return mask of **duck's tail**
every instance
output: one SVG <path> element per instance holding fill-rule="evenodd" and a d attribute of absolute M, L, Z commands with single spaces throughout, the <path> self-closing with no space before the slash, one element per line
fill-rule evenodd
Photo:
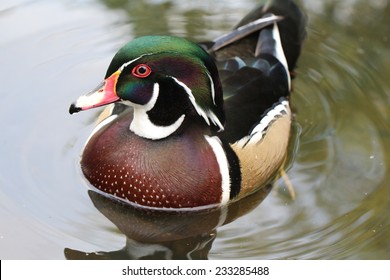
<path fill-rule="evenodd" d="M 254 9 L 243 18 L 232 32 L 215 39 L 209 51 L 214 52 L 217 58 L 226 59 L 233 57 L 239 57 L 244 58 L 257 57 L 261 54 L 270 54 L 277 57 L 283 64 L 283 59 L 277 52 L 278 50 L 277 41 L 281 42 L 280 51 L 284 54 L 290 74 L 295 69 L 297 60 L 300 54 L 302 43 L 306 35 L 306 16 L 292 0 L 271 0 L 264 4 Z M 274 23 L 277 23 L 277 28 L 271 28 Z M 275 34 L 276 29 L 280 34 Z"/>

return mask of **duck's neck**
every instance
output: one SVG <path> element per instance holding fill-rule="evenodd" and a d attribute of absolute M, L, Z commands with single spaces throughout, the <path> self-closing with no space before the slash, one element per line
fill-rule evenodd
<path fill-rule="evenodd" d="M 154 140 L 164 139 L 177 131 L 183 123 L 187 115 L 186 113 L 189 107 L 189 102 L 185 94 L 177 94 L 176 91 L 178 86 L 170 79 L 169 80 L 157 82 L 154 85 L 152 96 L 148 103 L 143 105 L 131 104 L 134 109 L 133 119 L 130 125 L 130 130 L 137 135 L 144 138 Z"/>
<path fill-rule="evenodd" d="M 153 123 L 150 119 L 145 108 L 141 107 L 134 107 L 133 119 L 130 125 L 130 130 L 137 135 L 143 138 L 154 140 L 157 140 L 165 138 L 169 136 L 179 129 L 185 118 L 184 114 L 179 117 L 175 122 L 170 125 L 166 126 L 160 126 Z"/>

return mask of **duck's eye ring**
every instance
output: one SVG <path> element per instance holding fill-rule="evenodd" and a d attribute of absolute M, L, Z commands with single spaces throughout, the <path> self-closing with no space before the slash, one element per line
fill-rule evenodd
<path fill-rule="evenodd" d="M 144 78 L 148 77 L 151 73 L 152 71 L 151 69 L 148 65 L 144 64 L 140 64 L 136 66 L 135 66 L 132 71 L 132 75 L 139 78 Z"/>

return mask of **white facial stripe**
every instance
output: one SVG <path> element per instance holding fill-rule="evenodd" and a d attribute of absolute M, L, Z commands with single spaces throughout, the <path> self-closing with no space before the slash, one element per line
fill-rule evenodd
<path fill-rule="evenodd" d="M 131 103 L 134 109 L 133 119 L 130 125 L 130 130 L 139 136 L 145 138 L 155 140 L 164 138 L 170 135 L 176 131 L 184 121 L 185 115 L 181 115 L 174 123 L 168 126 L 158 126 L 152 123 L 147 113 L 149 111 L 154 107 L 156 102 L 159 95 L 159 84 L 155 83 L 153 88 L 153 92 L 151 100 L 145 105 L 140 105 Z"/>
<path fill-rule="evenodd" d="M 267 115 L 262 118 L 259 124 L 255 126 L 249 135 L 242 138 L 235 143 L 242 148 L 247 144 L 249 143 L 247 142 L 255 143 L 259 142 L 263 137 L 267 129 L 274 120 L 283 115 L 286 115 L 289 111 L 289 105 L 288 101 L 284 100 L 267 113 Z"/>
<path fill-rule="evenodd" d="M 195 108 L 195 109 L 199 115 L 203 117 L 208 125 L 210 125 L 210 123 L 206 113 L 203 109 L 198 106 L 190 88 L 185 84 L 174 77 L 171 78 L 184 89 L 187 93 L 191 102 Z"/>
<path fill-rule="evenodd" d="M 222 180 L 221 185 L 222 190 L 221 205 L 225 205 L 228 203 L 230 195 L 230 182 L 229 167 L 228 160 L 225 153 L 221 142 L 219 138 L 215 136 L 211 137 L 205 135 L 205 138 L 208 142 L 213 150 L 220 169 L 221 176 Z"/>
<path fill-rule="evenodd" d="M 212 98 L 214 105 L 216 105 L 215 96 L 215 92 L 214 83 L 212 78 L 208 72 L 207 71 L 207 75 L 210 81 L 211 93 Z"/>
<path fill-rule="evenodd" d="M 213 123 L 213 124 L 218 126 L 221 129 L 218 131 L 223 131 L 224 129 L 223 125 L 222 124 L 215 114 L 211 111 L 208 111 L 207 113 L 208 117 Z"/>
<path fill-rule="evenodd" d="M 121 72 L 123 71 L 125 67 L 126 67 L 132 63 L 143 57 L 144 56 L 139 56 L 141 57 L 137 57 L 136 59 L 130 61 L 123 64 L 122 65 L 119 69 Z"/>
<path fill-rule="evenodd" d="M 122 65 L 122 66 L 118 69 L 122 72 L 124 68 L 136 61 L 142 58 L 142 57 L 150 55 L 151 54 L 144 54 L 134 59 L 123 64 Z"/>
<path fill-rule="evenodd" d="M 219 126 L 221 132 L 224 128 L 222 124 L 215 114 L 211 111 L 210 110 L 206 111 L 203 110 L 197 103 L 193 94 L 192 93 L 191 89 L 185 84 L 174 77 L 171 77 L 176 83 L 183 87 L 183 88 L 187 93 L 191 102 L 193 105 L 198 114 L 202 117 L 203 117 L 207 124 L 210 125 L 210 120 L 211 120 L 213 124 Z"/>

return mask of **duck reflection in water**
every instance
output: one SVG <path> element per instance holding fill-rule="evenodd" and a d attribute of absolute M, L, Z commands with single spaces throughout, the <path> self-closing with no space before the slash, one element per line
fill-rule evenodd
<path fill-rule="evenodd" d="M 67 248 L 64 251 L 66 259 L 92 260 L 147 259 L 208 259 L 208 254 L 217 235 L 217 228 L 227 224 L 248 213 L 259 205 L 272 189 L 269 185 L 257 192 L 241 200 L 224 207 L 195 211 L 161 211 L 138 208 L 90 190 L 89 195 L 96 208 L 116 226 L 127 238 L 125 247 L 119 250 L 107 252 L 83 252 Z"/>

